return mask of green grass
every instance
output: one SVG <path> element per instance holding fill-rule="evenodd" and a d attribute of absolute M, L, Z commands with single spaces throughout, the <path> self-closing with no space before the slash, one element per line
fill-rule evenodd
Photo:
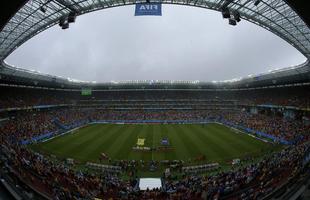
<path fill-rule="evenodd" d="M 199 125 L 165 124 L 155 124 L 131 125 L 109 124 L 98 124 L 85 127 L 75 131 L 73 133 L 58 137 L 46 142 L 31 145 L 30 148 L 41 153 L 55 155 L 59 158 L 72 158 L 81 162 L 99 162 L 100 153 L 106 153 L 111 159 L 118 160 L 167 160 L 182 160 L 187 161 L 201 155 L 206 155 L 206 160 L 202 162 L 218 162 L 222 164 L 236 158 L 242 158 L 249 155 L 257 157 L 280 148 L 278 146 L 263 142 L 245 134 L 236 132 L 228 127 L 218 124 Z M 141 152 L 133 151 L 131 147 L 136 146 L 137 138 L 145 138 L 145 146 L 154 147 L 160 146 L 160 142 L 163 137 L 167 137 L 173 150 L 162 152 Z"/>

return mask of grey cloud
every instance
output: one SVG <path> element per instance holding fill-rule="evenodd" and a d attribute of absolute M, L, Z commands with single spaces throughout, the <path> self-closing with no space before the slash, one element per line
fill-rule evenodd
<path fill-rule="evenodd" d="M 295 49 L 279 37 L 255 25 L 243 20 L 235 27 L 229 26 L 227 20 L 223 20 L 220 13 L 214 11 L 191 7 L 163 5 L 163 17 L 150 16 L 142 17 L 134 17 L 134 6 L 129 6 L 99 11 L 78 17 L 76 23 L 71 25 L 70 29 L 63 31 L 57 26 L 50 28 L 27 42 L 9 56 L 7 62 L 24 68 L 33 69 L 46 73 L 83 80 L 94 80 L 100 82 L 115 80 L 201 80 L 207 81 L 232 79 L 245 76 L 249 74 L 257 74 L 273 69 L 298 64 L 304 61 L 305 57 Z"/>

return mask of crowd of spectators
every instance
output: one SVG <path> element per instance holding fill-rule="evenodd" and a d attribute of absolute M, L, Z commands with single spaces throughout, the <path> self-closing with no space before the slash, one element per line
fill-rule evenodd
<path fill-rule="evenodd" d="M 281 106 L 294 106 L 300 108 L 310 108 L 310 102 L 309 87 L 274 88 L 270 89 L 256 90 L 228 91 L 181 91 L 181 92 L 170 90 L 164 91 L 107 91 L 95 92 L 90 96 L 82 96 L 80 91 L 42 90 L 44 89 L 18 88 L 12 88 L 0 87 L 0 92 L 3 94 L 0 98 L 0 109 L 13 108 L 19 108 L 31 106 L 46 105 L 69 104 L 82 104 L 86 102 L 99 103 L 104 103 L 100 100 L 110 101 L 113 103 L 129 101 L 131 105 L 140 105 L 144 103 L 148 103 L 147 100 L 153 100 L 159 105 L 177 104 L 186 106 L 196 102 L 196 100 L 204 100 L 209 104 L 216 104 L 216 102 L 234 101 L 241 105 L 259 105 L 263 104 Z M 184 100 L 188 100 L 188 102 L 184 102 Z"/>
<path fill-rule="evenodd" d="M 0 109 L 15 108 L 20 108 L 32 106 L 47 105 L 53 105 L 71 103 L 72 101 L 68 96 L 64 96 L 65 92 L 57 91 L 42 90 L 38 89 L 22 88 L 12 88 L 0 87 L 0 91 L 2 95 L 0 97 Z M 73 95 L 71 99 L 75 97 Z"/>
<path fill-rule="evenodd" d="M 42 135 L 46 133 L 57 131 L 62 128 L 56 125 L 63 125 L 70 128 L 83 125 L 93 121 L 112 120 L 159 121 L 163 122 L 184 121 L 206 121 L 227 122 L 261 132 L 290 141 L 301 135 L 308 135 L 310 128 L 310 123 L 306 123 L 301 120 L 287 119 L 282 116 L 261 114 L 252 114 L 248 112 L 240 110 L 226 111 L 228 110 L 109 110 L 89 108 L 67 108 L 65 109 L 55 109 L 43 111 L 24 112 L 16 115 L 9 120 L 3 122 L 0 127 L 1 137 L 8 135 L 11 141 L 15 141 L 29 139 L 36 136 Z M 54 123 L 58 120 L 58 124 Z"/>
<path fill-rule="evenodd" d="M 91 199 L 95 197 L 104 198 L 137 199 L 218 199 L 223 196 L 236 195 L 243 199 L 253 199 L 268 194 L 280 183 L 286 180 L 288 176 L 293 176 L 302 168 L 301 163 L 305 151 L 309 150 L 309 144 L 304 142 L 309 141 L 310 125 L 294 119 L 289 120 L 277 115 L 253 114 L 240 110 L 229 111 L 225 110 L 113 110 L 96 109 L 90 108 L 62 108 L 38 111 L 19 112 L 0 124 L 0 137 L 1 147 L 6 156 L 5 164 L 10 170 L 29 184 L 36 186 L 43 193 L 55 199 Z M 161 120 L 165 121 L 176 120 L 226 121 L 289 140 L 301 135 L 307 136 L 302 142 L 296 145 L 288 146 L 280 152 L 268 156 L 259 162 L 209 176 L 197 174 L 193 175 L 183 174 L 182 178 L 163 177 L 163 189 L 140 191 L 136 188 L 137 181 L 135 177 L 125 181 L 115 174 L 109 173 L 94 174 L 91 172 L 74 170 L 68 165 L 63 162 L 53 161 L 40 154 L 30 151 L 24 145 L 19 145 L 17 141 L 28 139 L 50 132 L 61 131 L 62 127 L 57 122 L 66 126 L 72 126 L 102 120 Z"/>
<path fill-rule="evenodd" d="M 300 120 L 287 119 L 282 116 L 272 115 L 273 116 L 268 116 L 264 114 L 251 114 L 247 112 L 227 112 L 224 114 L 222 114 L 222 118 L 237 125 L 240 125 L 248 128 L 275 136 L 289 141 L 301 135 L 308 135 L 310 128 L 310 124 L 307 124 Z"/>
<path fill-rule="evenodd" d="M 261 197 L 273 190 L 284 179 L 294 175 L 302 165 L 303 153 L 310 147 L 307 145 L 300 145 L 296 147 L 289 147 L 264 159 L 258 163 L 254 163 L 239 169 L 223 172 L 213 176 L 202 176 L 198 175 L 186 176 L 181 180 L 175 181 L 165 180 L 165 184 L 168 192 L 185 195 L 189 195 L 195 199 L 219 199 L 220 197 L 230 195 L 239 191 L 238 199 L 256 199 L 260 196 Z"/>
<path fill-rule="evenodd" d="M 303 155 L 309 148 L 309 144 L 301 144 L 297 146 L 289 146 L 279 152 L 265 158 L 259 162 L 213 175 L 208 176 L 199 174 L 189 175 L 184 174 L 179 180 L 172 177 L 163 177 L 163 188 L 143 191 L 139 191 L 136 186 L 137 181 L 134 177 L 126 181 L 111 173 L 102 173 L 98 175 L 86 172 L 72 170 L 69 166 L 63 163 L 57 163 L 47 159 L 43 156 L 32 152 L 21 146 L 14 146 L 8 145 L 4 148 L 8 151 L 6 164 L 11 170 L 15 174 L 26 180 L 28 184 L 38 185 L 37 189 L 41 192 L 54 199 L 92 199 L 95 197 L 103 198 L 128 199 L 216 199 L 225 196 L 237 197 L 241 199 L 256 199 L 269 193 L 275 188 L 289 178 L 298 173 L 302 166 Z"/>
<path fill-rule="evenodd" d="M 58 129 L 57 128 L 52 121 L 53 117 L 50 113 L 46 112 L 28 112 L 26 113 L 18 114 L 13 117 L 12 116 L 10 120 L 5 121 L 0 124 L 0 135 L 1 141 L 5 140 L 9 140 L 11 142 L 16 143 L 19 141 L 37 136 L 50 132 L 56 131 Z"/>

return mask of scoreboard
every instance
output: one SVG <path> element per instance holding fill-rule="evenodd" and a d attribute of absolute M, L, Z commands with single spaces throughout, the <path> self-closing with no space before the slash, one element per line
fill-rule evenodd
<path fill-rule="evenodd" d="M 84 96 L 91 96 L 92 94 L 92 89 L 90 88 L 82 88 L 81 91 L 81 95 Z"/>

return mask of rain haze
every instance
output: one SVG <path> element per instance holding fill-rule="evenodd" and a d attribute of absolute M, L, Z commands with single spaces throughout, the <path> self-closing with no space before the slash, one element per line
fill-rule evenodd
<path fill-rule="evenodd" d="M 77 17 L 76 23 L 70 25 L 69 29 L 63 30 L 57 25 L 39 34 L 24 44 L 10 55 L 5 61 L 15 66 L 38 71 L 44 73 L 86 81 L 92 81 L 103 82 L 123 80 L 199 80 L 204 81 L 225 80 L 263 73 L 273 70 L 302 63 L 307 59 L 284 40 L 260 27 L 244 20 L 234 27 L 229 25 L 227 20 L 222 18 L 221 13 L 215 11 L 198 8 L 172 5 L 163 5 L 163 16 L 134 16 L 134 6 L 128 6 L 98 11 Z"/>

